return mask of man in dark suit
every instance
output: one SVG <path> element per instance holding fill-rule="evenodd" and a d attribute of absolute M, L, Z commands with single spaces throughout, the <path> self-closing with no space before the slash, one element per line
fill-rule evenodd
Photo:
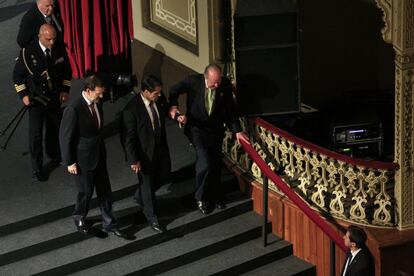
<path fill-rule="evenodd" d="M 375 269 L 372 256 L 369 250 L 366 246 L 367 235 L 364 230 L 359 227 L 352 225 L 348 227 L 346 234 L 343 236 L 345 245 L 350 249 L 347 255 L 341 274 L 341 276 L 371 276 L 375 275 Z"/>
<path fill-rule="evenodd" d="M 222 144 L 225 130 L 224 123 L 236 134 L 236 138 L 248 141 L 248 139 L 242 131 L 239 123 L 233 98 L 231 82 L 226 78 L 221 76 L 221 70 L 219 66 L 214 64 L 210 64 L 205 69 L 204 74 L 191 75 L 186 78 L 172 87 L 170 91 L 169 101 L 171 106 L 169 112 L 170 116 L 180 122 L 185 124 L 185 132 L 191 142 L 194 146 L 196 151 L 196 186 L 195 197 L 199 210 L 204 214 L 209 213 L 212 209 L 209 204 L 220 209 L 225 208 L 224 193 L 220 183 L 222 160 Z M 178 106 L 178 98 L 181 93 L 187 93 L 187 115 L 181 115 Z"/>
<path fill-rule="evenodd" d="M 19 28 L 19 31 L 17 37 L 17 41 L 18 45 L 22 48 L 27 47 L 32 41 L 37 39 L 37 35 L 41 26 L 46 23 L 52 25 L 56 28 L 58 41 L 61 43 L 63 42 L 62 27 L 61 19 L 56 11 L 56 5 L 54 0 L 37 0 L 29 10 L 25 14 L 22 18 Z"/>
<path fill-rule="evenodd" d="M 148 75 L 143 78 L 141 85 L 141 92 L 133 97 L 125 107 L 122 114 L 122 133 L 127 160 L 133 172 L 138 175 L 138 187 L 134 196 L 135 201 L 142 207 L 143 212 L 152 228 L 158 232 L 166 232 L 165 227 L 160 224 L 156 213 L 156 206 L 155 191 L 164 183 L 169 180 L 170 168 L 170 157 L 165 128 L 165 117 L 167 113 L 167 107 L 165 97 L 161 94 L 162 84 L 155 76 Z"/>
<path fill-rule="evenodd" d="M 88 229 L 85 221 L 89 208 L 89 203 L 95 187 L 100 207 L 102 218 L 102 225 L 103 231 L 114 234 L 120 237 L 126 237 L 116 226 L 116 222 L 112 213 L 112 205 L 111 190 L 106 163 L 106 151 L 103 137 L 102 136 L 102 128 L 104 124 L 104 119 L 102 107 L 99 101 L 103 96 L 105 85 L 98 75 L 92 75 L 85 79 L 82 95 L 68 105 L 64 112 L 61 124 L 59 136 L 63 162 L 69 172 L 74 177 L 78 190 L 73 218 L 78 231 L 82 233 L 87 233 Z"/>
<path fill-rule="evenodd" d="M 62 47 L 55 45 L 56 35 L 55 29 L 52 25 L 44 24 L 39 31 L 38 39 L 33 41 L 27 48 L 23 48 L 14 68 L 13 77 L 16 91 L 19 97 L 29 109 L 29 143 L 33 173 L 32 175 L 35 180 L 43 180 L 42 170 L 43 162 L 43 123 L 45 123 L 46 129 L 46 151 L 49 157 L 56 162 L 60 162 L 60 156 L 58 140 L 58 132 L 61 116 L 60 105 L 67 100 L 70 86 L 71 72 L 66 52 Z"/>

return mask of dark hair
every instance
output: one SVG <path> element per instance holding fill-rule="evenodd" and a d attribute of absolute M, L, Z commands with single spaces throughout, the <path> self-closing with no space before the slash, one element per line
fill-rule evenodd
<path fill-rule="evenodd" d="M 95 90 L 96 87 L 106 87 L 106 85 L 102 78 L 99 74 L 95 73 L 88 76 L 84 79 L 84 86 L 83 90 L 89 89 L 91 90 Z"/>
<path fill-rule="evenodd" d="M 364 247 L 367 239 L 367 236 L 364 230 L 361 228 L 360 227 L 351 225 L 347 228 L 347 232 L 349 232 L 349 235 L 350 241 L 355 243 L 358 248 L 360 248 Z"/>
<path fill-rule="evenodd" d="M 221 70 L 220 66 L 214 63 L 210 64 L 205 67 L 204 73 L 204 76 L 207 76 L 209 71 L 212 70 L 216 70 L 220 72 L 221 74 Z"/>
<path fill-rule="evenodd" d="M 153 92 L 156 88 L 157 86 L 161 86 L 163 85 L 161 81 L 156 77 L 153 75 L 145 75 L 142 80 L 141 83 L 141 91 L 143 91 L 147 90 L 151 92 Z"/>

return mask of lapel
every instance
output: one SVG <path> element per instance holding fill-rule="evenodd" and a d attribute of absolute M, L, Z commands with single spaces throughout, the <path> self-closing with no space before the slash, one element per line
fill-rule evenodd
<path fill-rule="evenodd" d="M 35 5 L 36 16 L 37 16 L 39 22 L 42 22 L 42 24 L 46 24 L 47 22 L 45 17 L 44 16 L 37 7 L 37 5 Z"/>
<path fill-rule="evenodd" d="M 159 97 L 159 99 L 155 102 L 158 111 L 159 121 L 160 119 L 160 124 L 161 132 L 163 128 L 162 126 L 164 125 L 165 121 L 165 119 L 163 115 L 163 111 L 165 107 L 164 108 L 164 103 L 161 102 Z"/>
<path fill-rule="evenodd" d="M 196 91 L 200 91 L 199 92 L 196 99 L 198 105 L 202 108 L 199 109 L 202 110 L 204 116 L 208 117 L 209 116 L 206 109 L 205 102 L 205 93 L 206 89 L 204 76 L 205 75 L 201 74 L 199 76 L 198 86 L 196 90 Z"/>
<path fill-rule="evenodd" d="M 350 264 L 348 266 L 348 272 L 347 270 L 348 274 L 352 269 L 358 262 L 362 254 L 361 254 L 363 250 L 364 249 L 361 249 L 352 260 Z"/>
<path fill-rule="evenodd" d="M 38 65 L 39 64 L 38 68 L 42 70 L 46 69 L 46 60 L 45 55 L 42 49 L 39 44 L 40 42 L 37 40 L 35 43 L 33 56 L 30 57 L 34 63 L 35 63 L 34 60 L 37 60 Z M 42 73 L 41 71 L 40 73 Z"/>
<path fill-rule="evenodd" d="M 138 120 L 140 118 L 144 121 L 142 121 L 145 126 L 145 128 L 152 133 L 154 133 L 154 131 L 152 125 L 151 119 L 149 115 L 140 93 L 138 93 L 137 95 L 136 106 L 137 106 L 136 111 Z"/>

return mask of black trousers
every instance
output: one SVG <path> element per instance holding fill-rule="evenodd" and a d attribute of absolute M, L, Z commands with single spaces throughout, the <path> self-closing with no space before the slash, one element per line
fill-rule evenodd
<path fill-rule="evenodd" d="M 95 187 L 102 218 L 102 225 L 104 229 L 108 230 L 112 228 L 116 221 L 112 213 L 112 193 L 109 178 L 105 161 L 100 160 L 96 168 L 90 171 L 84 171 L 78 168 L 78 174 L 74 176 L 78 191 L 76 199 L 75 209 L 72 215 L 76 224 L 80 219 L 84 220 L 88 214 L 90 201 Z"/>
<path fill-rule="evenodd" d="M 146 218 L 149 223 L 155 222 L 158 223 L 158 219 L 156 209 L 157 208 L 156 203 L 155 193 L 158 180 L 158 175 L 152 173 L 148 174 L 141 171 L 137 174 L 138 176 L 138 186 L 136 191 L 134 197 L 143 207 L 143 212 Z"/>
<path fill-rule="evenodd" d="M 143 212 L 146 218 L 149 223 L 155 222 L 158 223 L 157 211 L 157 207 L 155 195 L 156 190 L 161 187 L 165 180 L 165 176 L 162 172 L 163 168 L 157 167 L 163 164 L 162 160 L 162 156 L 161 145 L 157 144 L 155 148 L 154 157 L 151 164 L 141 164 L 142 170 L 137 174 L 138 178 L 138 186 L 136 191 L 134 197 L 143 207 Z"/>
<path fill-rule="evenodd" d="M 58 104 L 45 107 L 40 105 L 29 107 L 29 151 L 30 149 L 32 167 L 33 171 L 41 171 L 43 164 L 43 125 L 45 125 L 45 145 L 46 153 L 50 159 L 60 160 L 59 136 L 59 127 L 61 119 L 61 113 L 60 106 Z"/>
<path fill-rule="evenodd" d="M 199 201 L 222 201 L 224 197 L 224 193 L 221 184 L 222 151 L 222 146 L 223 136 L 221 133 L 217 134 L 212 132 L 194 129 L 189 132 L 191 136 L 189 137 L 195 148 L 196 152 L 196 162 L 195 166 L 196 172 L 195 199 Z"/>

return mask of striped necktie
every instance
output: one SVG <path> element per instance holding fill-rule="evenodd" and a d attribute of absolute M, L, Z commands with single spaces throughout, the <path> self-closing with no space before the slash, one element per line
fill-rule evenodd
<path fill-rule="evenodd" d="M 153 120 L 154 132 L 155 138 L 157 142 L 160 140 L 161 134 L 161 130 L 160 126 L 159 117 L 156 111 L 154 106 L 154 102 L 150 102 L 150 104 L 149 104 L 152 115 Z"/>
<path fill-rule="evenodd" d="M 92 103 L 89 105 L 92 116 L 92 118 L 97 128 L 99 129 L 99 120 L 95 109 L 95 105 L 96 104 Z"/>

